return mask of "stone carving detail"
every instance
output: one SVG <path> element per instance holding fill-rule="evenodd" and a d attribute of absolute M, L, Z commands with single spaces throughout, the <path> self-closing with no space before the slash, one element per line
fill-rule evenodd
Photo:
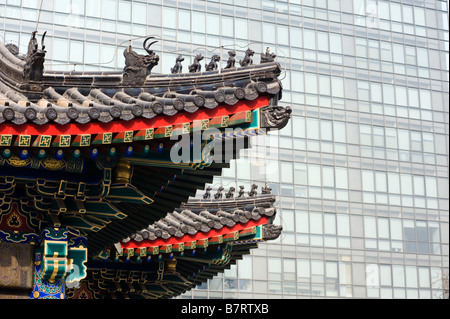
<path fill-rule="evenodd" d="M 214 196 L 215 199 L 222 199 L 223 196 L 222 191 L 225 189 L 221 186 L 220 186 L 217 191 L 217 192 Z"/>
<path fill-rule="evenodd" d="M 227 65 L 226 65 L 225 69 L 232 68 L 236 67 L 235 66 L 235 58 L 236 54 L 235 50 L 230 50 L 232 51 L 228 51 L 229 57 L 227 61 Z"/>
<path fill-rule="evenodd" d="M 206 191 L 203 197 L 203 199 L 210 199 L 211 195 L 210 191 L 212 190 L 211 186 L 208 186 L 206 189 Z"/>
<path fill-rule="evenodd" d="M 260 63 L 265 63 L 274 62 L 275 60 L 276 54 L 272 53 L 270 53 L 270 50 L 268 46 L 265 53 L 261 53 L 261 58 Z"/>
<path fill-rule="evenodd" d="M 229 199 L 234 197 L 235 188 L 234 187 L 230 187 L 229 191 L 226 193 L 226 198 Z"/>
<path fill-rule="evenodd" d="M 205 193 L 203 195 L 203 199 L 206 200 L 212 199 L 212 196 L 216 200 L 224 200 L 226 199 L 231 200 L 235 199 L 235 194 L 236 190 L 235 187 L 230 187 L 226 193 L 223 186 L 219 186 L 214 194 L 211 193 L 212 189 L 212 186 L 207 186 Z M 245 186 L 240 184 L 239 188 L 240 188 L 236 197 L 236 198 L 243 199 L 250 197 L 257 197 L 258 195 L 257 190 L 259 186 L 253 183 L 249 192 L 245 192 Z M 266 182 L 265 186 L 261 187 L 261 194 L 264 195 L 271 194 L 272 189 Z"/>
<path fill-rule="evenodd" d="M 193 64 L 189 66 L 189 71 L 190 73 L 201 72 L 201 66 L 199 62 L 204 58 L 201 53 L 194 58 L 194 62 Z"/>
<path fill-rule="evenodd" d="M 37 30 L 32 32 L 32 37 L 29 42 L 27 55 L 25 59 L 26 63 L 24 67 L 23 76 L 26 81 L 42 81 L 43 71 L 44 67 L 45 55 L 46 54 L 44 42 L 46 31 L 43 35 L 41 41 L 41 49 L 39 49 L 38 44 L 36 37 Z"/>
<path fill-rule="evenodd" d="M 291 116 L 292 110 L 290 107 L 274 106 L 269 106 L 262 108 L 261 111 L 262 116 L 261 119 L 261 128 L 276 128 L 281 129 L 286 126 Z"/>
<path fill-rule="evenodd" d="M 256 184 L 252 184 L 251 191 L 248 192 L 248 194 L 251 198 L 252 197 L 257 195 L 257 190 L 258 186 Z"/>
<path fill-rule="evenodd" d="M 154 41 L 147 45 L 147 42 L 155 37 L 148 37 L 144 42 L 143 46 L 148 55 L 141 55 L 132 50 L 131 44 L 127 49 L 125 49 L 123 54 L 125 58 L 125 67 L 123 71 L 123 79 L 122 83 L 126 85 L 141 85 L 145 82 L 146 78 L 151 72 L 152 68 L 157 65 L 159 61 L 159 57 L 154 51 L 150 49 L 151 45 L 152 45 L 158 41 Z"/>
<path fill-rule="evenodd" d="M 249 48 L 245 51 L 245 55 L 244 59 L 239 61 L 240 65 L 243 67 L 249 66 L 253 64 L 252 56 L 253 56 L 255 52 Z"/>
<path fill-rule="evenodd" d="M 206 66 L 206 71 L 214 71 L 218 69 L 218 64 L 216 63 L 220 61 L 220 56 L 216 55 L 213 55 L 209 64 L 207 65 Z"/>
<path fill-rule="evenodd" d="M 267 183 L 266 183 L 264 187 L 262 187 L 262 194 L 271 194 L 272 188 L 271 189 Z"/>
<path fill-rule="evenodd" d="M 245 192 L 244 191 L 244 187 L 245 186 L 241 185 L 238 187 L 240 188 L 239 192 L 239 196 L 237 197 L 243 197 L 243 196 Z"/>
<path fill-rule="evenodd" d="M 263 234 L 262 236 L 264 240 L 273 240 L 279 237 L 283 228 L 282 227 L 282 226 L 271 224 L 265 224 L 267 225 L 263 225 L 262 230 L 263 230 Z"/>
<path fill-rule="evenodd" d="M 171 67 L 171 73 L 173 74 L 182 73 L 182 67 L 183 69 L 181 62 L 185 61 L 183 60 L 185 59 L 181 56 L 183 55 L 179 55 L 176 60 L 176 63 L 172 69 Z"/>

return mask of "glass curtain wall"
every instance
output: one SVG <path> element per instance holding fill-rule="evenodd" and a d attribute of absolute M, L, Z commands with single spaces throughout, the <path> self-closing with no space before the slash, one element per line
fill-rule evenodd
<path fill-rule="evenodd" d="M 122 70 L 124 63 L 123 51 L 130 43 L 141 54 L 143 38 L 152 35 L 160 40 L 154 47 L 162 59 L 153 73 L 169 73 L 179 53 L 185 57 L 184 71 L 198 53 L 208 58 L 217 53 L 226 61 L 228 51 L 235 49 L 239 61 L 248 47 L 255 51 L 255 62 L 259 63 L 259 54 L 269 47 L 282 67 L 283 99 L 279 104 L 293 108 L 292 120 L 283 130 L 252 138 L 253 148 L 241 152 L 241 158 L 235 161 L 212 183 L 213 188 L 244 185 L 248 191 L 251 185 L 269 183 L 277 197 L 278 212 L 275 223 L 283 225 L 282 237 L 258 248 L 224 273 L 182 296 L 191 298 L 443 298 L 443 287 L 448 289 L 449 221 L 449 69 L 448 2 L 435 0 L 238 0 L 207 1 L 193 0 L 144 1 L 130 0 L 44 0 L 0 0 L 0 37 L 3 42 L 16 44 L 25 54 L 31 32 L 37 28 L 41 34 L 46 30 L 46 69 L 86 71 L 95 70 Z"/>

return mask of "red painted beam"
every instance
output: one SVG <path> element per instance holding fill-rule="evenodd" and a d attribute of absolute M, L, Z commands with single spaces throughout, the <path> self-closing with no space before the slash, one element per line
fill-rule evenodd
<path fill-rule="evenodd" d="M 111 132 L 113 133 L 127 131 L 136 131 L 149 128 L 156 128 L 207 119 L 228 115 L 244 111 L 253 110 L 269 105 L 269 98 L 266 94 L 252 101 L 241 101 L 232 106 L 224 104 L 220 105 L 213 109 L 202 108 L 194 113 L 183 112 L 170 116 L 157 116 L 151 119 L 140 118 L 127 121 L 112 121 L 108 123 L 95 122 L 83 124 L 74 123 L 70 123 L 63 125 L 51 123 L 40 125 L 34 123 L 18 125 L 6 123 L 0 125 L 0 134 L 23 135 L 67 135 L 90 134 L 98 134 L 104 132 Z"/>
<path fill-rule="evenodd" d="M 141 248 L 146 247 L 161 246 L 186 242 L 205 239 L 221 235 L 225 235 L 231 232 L 238 231 L 249 228 L 250 227 L 262 225 L 268 222 L 268 217 L 262 217 L 258 220 L 251 220 L 244 224 L 238 224 L 232 227 L 226 227 L 226 226 L 219 230 L 213 229 L 205 233 L 199 232 L 194 235 L 185 235 L 181 237 L 172 237 L 167 239 L 145 240 L 139 242 L 131 241 L 125 243 L 121 243 L 121 246 L 123 249 L 128 248 Z"/>

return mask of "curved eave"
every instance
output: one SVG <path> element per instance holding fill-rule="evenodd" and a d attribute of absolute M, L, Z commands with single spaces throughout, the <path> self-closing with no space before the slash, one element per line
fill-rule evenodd
<path fill-rule="evenodd" d="M 45 131 L 53 127 L 63 127 L 66 132 L 78 127 L 82 129 L 84 124 L 93 124 L 120 123 L 124 126 L 129 126 L 128 122 L 166 118 L 167 122 L 174 122 L 170 117 L 181 115 L 188 118 L 196 117 L 199 112 L 213 110 L 225 106 L 230 108 L 244 101 L 248 103 L 264 96 L 271 96 L 281 94 L 281 83 L 278 79 L 281 69 L 277 62 L 207 72 L 155 75 L 148 76 L 142 84 L 128 85 L 123 84 L 123 75 L 119 72 L 44 72 L 41 81 L 26 81 L 19 85 L 24 68 L 24 62 L 13 55 L 0 42 L 0 123 L 5 124 L 9 130 L 38 130 Z"/>
<path fill-rule="evenodd" d="M 192 242 L 200 242 L 207 241 L 208 243 L 213 242 L 214 238 L 222 238 L 221 240 L 228 235 L 241 232 L 241 231 L 266 224 L 268 221 L 268 217 L 261 217 L 256 221 L 249 221 L 245 223 L 235 225 L 230 227 L 226 226 L 223 227 L 219 230 L 211 229 L 206 232 L 197 232 L 195 235 L 185 234 L 179 237 L 172 236 L 166 239 L 144 240 L 140 241 L 132 240 L 120 243 L 123 249 L 136 248 L 141 248 L 160 247 L 170 245 L 174 246 L 178 244 L 184 244 Z"/>
<path fill-rule="evenodd" d="M 193 196 L 197 190 L 205 187 L 205 184 L 212 182 L 213 177 L 221 174 L 221 169 L 214 168 L 214 164 L 201 170 L 202 175 L 196 175 L 197 170 L 187 171 L 180 169 L 173 169 L 149 167 L 136 167 L 133 175 L 133 179 L 132 183 L 145 194 L 149 194 L 153 201 L 152 205 L 142 205 L 130 203 L 116 203 L 116 207 L 128 215 L 124 220 L 111 222 L 107 227 L 98 232 L 90 234 L 88 243 L 90 254 L 94 254 L 122 240 L 131 236 L 142 229 L 146 228 L 151 223 L 164 217 L 169 212 L 188 200 L 189 196 Z M 155 180 L 155 176 L 162 181 L 154 183 L 160 190 L 164 185 L 164 190 L 157 192 L 151 192 L 148 188 L 149 181 Z M 177 194 L 177 198 L 173 198 L 172 193 Z M 197 182 L 189 182 L 194 178 Z"/>
<path fill-rule="evenodd" d="M 203 283 L 229 268 L 245 255 L 249 254 L 251 249 L 256 248 L 259 242 L 278 238 L 282 227 L 271 224 L 276 214 L 274 206 L 275 195 L 264 194 L 246 197 L 205 200 L 193 199 L 146 228 L 121 242 L 119 246 L 112 247 L 89 261 L 89 282 L 94 288 L 99 279 L 98 275 L 100 270 L 105 274 L 102 280 L 102 289 L 96 291 L 105 298 L 112 298 L 111 293 L 117 298 L 140 298 L 163 299 L 175 297 Z M 116 280 L 118 271 L 124 276 L 137 272 L 151 280 L 147 283 L 143 281 L 141 286 L 133 285 L 132 281 Z M 168 263 L 174 257 L 176 268 L 161 268 L 162 263 Z M 157 278 L 158 287 L 152 286 L 151 278 Z M 272 234 L 264 230 L 274 225 Z M 143 237 L 154 238 L 150 240 Z"/>
<path fill-rule="evenodd" d="M 201 109 L 194 113 L 181 113 L 170 116 L 162 116 L 149 119 L 142 118 L 125 121 L 112 121 L 108 123 L 96 122 L 83 124 L 75 123 L 68 123 L 63 126 L 52 123 L 41 125 L 33 123 L 22 125 L 17 125 L 5 122 L 1 123 L 0 131 L 0 135 L 28 135 L 32 136 L 47 135 L 55 136 L 64 135 L 81 135 L 85 134 L 96 135 L 107 132 L 115 134 L 127 131 L 139 131 L 149 129 L 154 129 L 205 120 L 216 118 L 223 116 L 227 116 L 241 112 L 254 110 L 269 105 L 269 95 L 262 95 L 256 99 L 251 101 L 240 101 L 234 105 L 222 105 L 212 109 Z"/>

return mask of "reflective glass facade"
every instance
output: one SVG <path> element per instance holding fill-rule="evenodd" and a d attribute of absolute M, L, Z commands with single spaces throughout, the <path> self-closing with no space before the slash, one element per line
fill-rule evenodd
<path fill-rule="evenodd" d="M 183 54 L 185 72 L 197 53 L 207 57 L 218 54 L 226 61 L 228 50 L 235 49 L 239 61 L 248 47 L 256 52 L 254 60 L 259 63 L 259 54 L 269 47 L 282 67 L 283 99 L 279 104 L 293 108 L 293 117 L 285 129 L 252 139 L 253 148 L 246 150 L 212 183 L 213 188 L 245 185 L 269 183 L 278 198 L 278 214 L 276 222 L 284 227 L 282 236 L 274 242 L 264 244 L 222 274 L 182 297 L 191 298 L 439 298 L 448 284 L 449 251 L 449 61 L 448 2 L 433 0 L 298 0 L 294 1 L 254 0 L 193 1 L 185 0 L 154 1 L 120 0 L 43 0 L 42 5 L 36 0 L 0 0 L 0 37 L 3 42 L 16 44 L 25 54 L 31 32 L 37 27 L 41 34 L 46 30 L 46 68 L 62 70 L 121 70 L 124 65 L 123 50 L 130 42 L 139 51 L 146 36 L 152 35 L 161 40 L 152 47 L 161 57 L 159 65 L 153 69 L 153 73 L 169 73 L 178 54 Z"/>

